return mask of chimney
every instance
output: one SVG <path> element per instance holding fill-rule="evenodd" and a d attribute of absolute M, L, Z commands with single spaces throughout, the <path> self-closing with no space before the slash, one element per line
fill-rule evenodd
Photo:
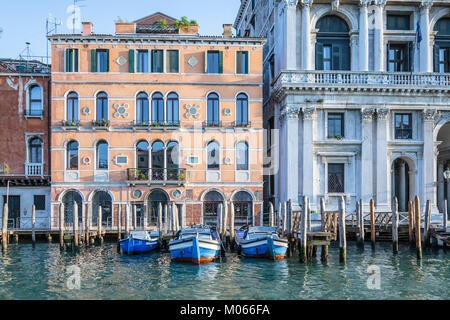
<path fill-rule="evenodd" d="M 89 36 L 93 35 L 93 23 L 91 22 L 83 22 L 82 25 L 83 27 L 82 36 Z"/>
<path fill-rule="evenodd" d="M 232 25 L 233 24 L 223 24 L 223 30 L 224 30 L 223 34 L 224 38 L 231 38 L 233 34 Z"/>

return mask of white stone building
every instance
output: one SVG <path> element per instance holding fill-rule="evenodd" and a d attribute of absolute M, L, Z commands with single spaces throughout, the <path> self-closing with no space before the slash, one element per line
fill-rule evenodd
<path fill-rule="evenodd" d="M 366 209 L 372 197 L 375 201 L 377 211 L 389 212 L 394 195 L 398 198 L 401 212 L 407 210 L 407 202 L 418 195 L 423 206 L 428 199 L 433 202 L 433 211 L 442 210 L 444 198 L 450 199 L 449 181 L 444 179 L 444 173 L 450 166 L 450 1 L 428 0 L 242 0 L 234 26 L 238 35 L 267 37 L 267 43 L 264 53 L 264 108 L 266 128 L 280 130 L 279 159 L 279 170 L 265 180 L 265 197 L 276 202 L 291 199 L 295 205 L 301 205 L 305 195 L 311 199 L 312 210 L 318 210 L 320 198 L 324 197 L 328 208 L 337 208 L 337 197 L 344 196 L 349 210 L 355 210 L 356 201 L 363 198 Z"/>

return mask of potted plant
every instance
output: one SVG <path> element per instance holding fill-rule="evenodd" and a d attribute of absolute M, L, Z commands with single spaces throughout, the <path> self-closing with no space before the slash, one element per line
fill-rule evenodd
<path fill-rule="evenodd" d="M 185 179 L 185 172 L 179 172 L 178 175 L 178 179 L 184 181 Z"/>
<path fill-rule="evenodd" d="M 334 137 L 336 138 L 336 139 L 340 141 L 344 138 L 340 135 L 338 135 Z"/>

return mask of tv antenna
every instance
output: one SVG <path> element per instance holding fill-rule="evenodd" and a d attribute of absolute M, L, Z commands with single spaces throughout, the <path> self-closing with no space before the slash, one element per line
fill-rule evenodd
<path fill-rule="evenodd" d="M 47 37 L 52 33 L 57 33 L 57 30 L 58 26 L 62 25 L 62 21 L 58 19 L 53 17 L 51 13 L 50 12 L 46 20 L 46 35 Z M 47 66 L 49 63 L 49 42 L 48 37 L 47 39 L 47 55 L 46 53 L 47 61 Z"/>
<path fill-rule="evenodd" d="M 77 16 L 77 8 L 87 7 L 84 5 L 78 5 L 78 3 L 86 1 L 84 0 L 73 0 L 73 10 L 72 14 L 73 18 L 73 26 L 72 24 L 73 30 L 74 35 L 75 33 L 75 29 L 76 25 L 75 23 Z M 80 18 L 79 16 L 78 18 Z"/>

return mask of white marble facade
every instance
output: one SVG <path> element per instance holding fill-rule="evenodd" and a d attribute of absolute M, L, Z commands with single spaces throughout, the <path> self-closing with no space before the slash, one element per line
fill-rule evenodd
<path fill-rule="evenodd" d="M 438 71 L 439 47 L 444 49 L 447 40 L 450 48 L 450 37 L 437 31 L 437 23 L 450 23 L 450 1 L 426 0 L 397 1 L 383 0 L 243 0 L 234 25 L 238 35 L 261 36 L 268 38 L 264 54 L 264 111 L 266 128 L 280 129 L 279 169 L 272 177 L 266 176 L 265 198 L 277 202 L 292 199 L 294 206 L 302 205 L 304 195 L 310 197 L 312 210 L 319 210 L 320 197 L 324 197 L 328 208 L 336 208 L 338 196 L 345 196 L 349 210 L 355 210 L 356 201 L 362 198 L 367 209 L 370 199 L 374 199 L 377 211 L 390 212 L 393 198 L 398 197 L 401 212 L 406 210 L 408 201 L 418 195 L 423 206 L 428 199 L 432 201 L 434 213 L 443 209 L 443 201 L 450 198 L 450 188 L 442 173 L 450 166 L 450 74 L 448 69 Z M 318 68 L 316 61 L 324 62 L 316 57 L 318 38 L 325 37 L 317 27 L 320 20 L 328 16 L 338 16 L 349 27 L 342 38 L 348 39 L 349 65 L 347 69 Z M 392 71 L 390 54 L 398 46 L 408 48 L 408 65 L 403 72 Z M 331 115 L 342 114 L 342 134 L 330 138 L 328 124 Z M 409 21 L 409 26 L 400 30 L 388 26 L 387 19 L 400 14 L 399 22 Z M 408 127 L 407 138 L 401 138 L 395 122 Z M 336 170 L 343 186 L 336 192 L 333 182 Z M 416 44 L 417 23 L 420 27 L 422 40 Z M 447 63 L 449 58 L 442 52 L 442 64 Z"/>

